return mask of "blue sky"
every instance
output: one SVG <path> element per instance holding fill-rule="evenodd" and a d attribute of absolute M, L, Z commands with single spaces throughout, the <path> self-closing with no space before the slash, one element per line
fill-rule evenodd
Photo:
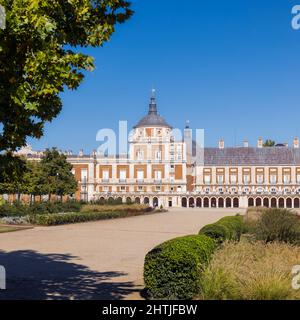
<path fill-rule="evenodd" d="M 82 147 L 87 153 L 97 148 L 96 134 L 99 129 L 106 128 L 117 129 L 119 120 L 128 120 L 129 126 L 133 126 L 147 111 L 151 87 L 156 86 L 159 112 L 173 127 L 184 128 L 186 120 L 190 120 L 192 128 L 205 128 L 205 145 L 215 146 L 220 137 L 224 138 L 227 146 L 240 145 L 246 137 L 253 146 L 259 137 L 271 138 L 279 142 L 291 142 L 295 135 L 300 136 L 300 30 L 296 31 L 291 28 L 291 8 L 300 1 L 278 0 L 184 0 L 139 0 L 133 2 L 134 16 L 126 23 L 118 27 L 110 42 L 101 48 L 84 50 L 96 58 L 96 71 L 88 73 L 80 88 L 74 92 L 69 91 L 62 94 L 63 111 L 52 123 L 46 126 L 44 138 L 37 140 L 28 140 L 35 150 L 55 146 L 61 149 L 70 149 L 77 153 Z"/>

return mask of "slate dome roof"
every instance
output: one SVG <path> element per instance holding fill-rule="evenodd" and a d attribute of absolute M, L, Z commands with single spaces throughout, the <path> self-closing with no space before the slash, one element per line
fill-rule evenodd
<path fill-rule="evenodd" d="M 165 121 L 163 117 L 162 117 L 158 114 L 157 109 L 156 99 L 154 95 L 152 95 L 151 100 L 149 106 L 149 111 L 147 115 L 139 121 L 137 125 L 134 126 L 134 129 L 142 127 L 164 127 L 172 129 L 172 127 Z"/>

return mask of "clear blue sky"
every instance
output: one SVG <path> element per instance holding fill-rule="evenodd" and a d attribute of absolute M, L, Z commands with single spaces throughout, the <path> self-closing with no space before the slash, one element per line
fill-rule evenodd
<path fill-rule="evenodd" d="M 128 120 L 131 127 L 147 112 L 149 97 L 152 86 L 157 89 L 159 111 L 173 127 L 183 128 L 187 119 L 191 120 L 191 128 L 205 128 L 206 145 L 215 146 L 219 138 L 223 137 L 227 146 L 239 145 L 247 137 L 251 145 L 255 144 L 258 137 L 271 138 L 279 142 L 291 142 L 295 135 L 300 136 L 300 30 L 296 31 L 291 28 L 291 10 L 293 5 L 300 4 L 300 1 L 278 0 L 139 0 L 133 2 L 134 16 L 126 23 L 118 27 L 110 42 L 105 44 L 103 48 L 85 50 L 96 58 L 96 71 L 88 73 L 79 91 L 62 93 L 63 111 L 52 123 L 46 126 L 45 135 L 42 139 L 29 141 L 36 150 L 54 146 L 63 149 L 70 149 L 77 153 L 82 147 L 87 153 L 98 147 L 95 137 L 97 130 L 106 127 L 116 129 L 119 120 Z"/>

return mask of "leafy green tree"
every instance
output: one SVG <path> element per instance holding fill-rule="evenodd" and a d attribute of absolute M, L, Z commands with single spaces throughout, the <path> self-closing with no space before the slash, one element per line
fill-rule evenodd
<path fill-rule="evenodd" d="M 43 173 L 43 169 L 39 162 L 29 161 L 27 161 L 27 169 L 24 175 L 21 193 L 30 195 L 30 200 L 31 204 L 32 202 L 35 197 L 36 196 L 40 196 L 40 198 L 48 192 L 45 183 L 45 177 Z"/>
<path fill-rule="evenodd" d="M 54 148 L 50 150 L 46 150 L 45 154 L 40 163 L 40 169 L 42 174 L 41 179 L 39 183 L 44 187 L 49 197 L 49 202 L 51 199 L 51 195 L 55 194 L 61 197 L 64 195 L 71 195 L 75 193 L 77 189 L 77 182 L 74 176 L 71 171 L 73 166 L 67 161 L 66 155 L 59 153 L 57 149 Z"/>
<path fill-rule="evenodd" d="M 9 153 L 7 154 L 0 154 L 0 194 L 17 194 L 19 200 L 24 184 L 24 176 L 27 170 L 26 160 L 20 157 L 15 157 Z"/>
<path fill-rule="evenodd" d="M 0 150 L 14 150 L 26 144 L 26 137 L 40 138 L 43 134 L 43 128 L 45 123 L 54 119 L 61 112 L 62 104 L 59 94 L 66 89 L 77 89 L 84 77 L 84 72 L 94 68 L 94 62 L 92 57 L 80 52 L 80 48 L 91 46 L 99 47 L 109 40 L 115 29 L 116 24 L 125 22 L 133 13 L 130 7 L 130 2 L 122 0 L 0 0 L 0 4 L 6 9 L 6 28 L 0 31 L 0 128 Z"/>
<path fill-rule="evenodd" d="M 276 145 L 276 142 L 270 139 L 268 139 L 264 142 L 263 146 L 266 147 L 272 147 Z"/>

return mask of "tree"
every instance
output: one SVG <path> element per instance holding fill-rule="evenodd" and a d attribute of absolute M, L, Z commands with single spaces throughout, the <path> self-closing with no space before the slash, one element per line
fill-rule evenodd
<path fill-rule="evenodd" d="M 74 176 L 71 171 L 73 166 L 67 162 L 67 157 L 63 154 L 59 153 L 57 149 L 54 148 L 50 150 L 46 150 L 45 154 L 40 163 L 42 176 L 40 181 L 42 186 L 43 185 L 49 197 L 49 202 L 51 199 L 51 194 L 55 194 L 60 196 L 62 198 L 63 195 L 71 195 L 75 193 L 77 189 L 77 182 Z"/>
<path fill-rule="evenodd" d="M 17 194 L 19 200 L 24 184 L 24 176 L 27 171 L 27 167 L 26 160 L 20 157 L 15 157 L 11 153 L 6 154 L 0 154 L 0 194 Z"/>
<path fill-rule="evenodd" d="M 22 187 L 21 191 L 23 194 L 27 194 L 30 195 L 30 200 L 31 204 L 35 196 L 40 196 L 44 195 L 48 193 L 45 183 L 45 177 L 43 171 L 43 169 L 39 162 L 31 161 L 27 161 L 27 169 L 24 175 Z"/>
<path fill-rule="evenodd" d="M 271 147 L 275 146 L 276 142 L 270 139 L 268 139 L 264 142 L 263 146 L 266 147 Z"/>
<path fill-rule="evenodd" d="M 92 57 L 82 53 L 79 48 L 91 46 L 96 47 L 102 46 L 104 42 L 108 41 L 115 30 L 115 25 L 126 21 L 133 13 L 130 7 L 130 2 L 122 0 L 0 0 L 0 4 L 6 9 L 6 28 L 0 32 L 0 149 L 13 151 L 20 147 L 25 145 L 27 137 L 40 138 L 43 134 L 43 128 L 46 122 L 54 119 L 61 112 L 62 104 L 59 94 L 66 88 L 75 90 L 82 82 L 85 70 L 93 70 L 94 62 Z"/>

